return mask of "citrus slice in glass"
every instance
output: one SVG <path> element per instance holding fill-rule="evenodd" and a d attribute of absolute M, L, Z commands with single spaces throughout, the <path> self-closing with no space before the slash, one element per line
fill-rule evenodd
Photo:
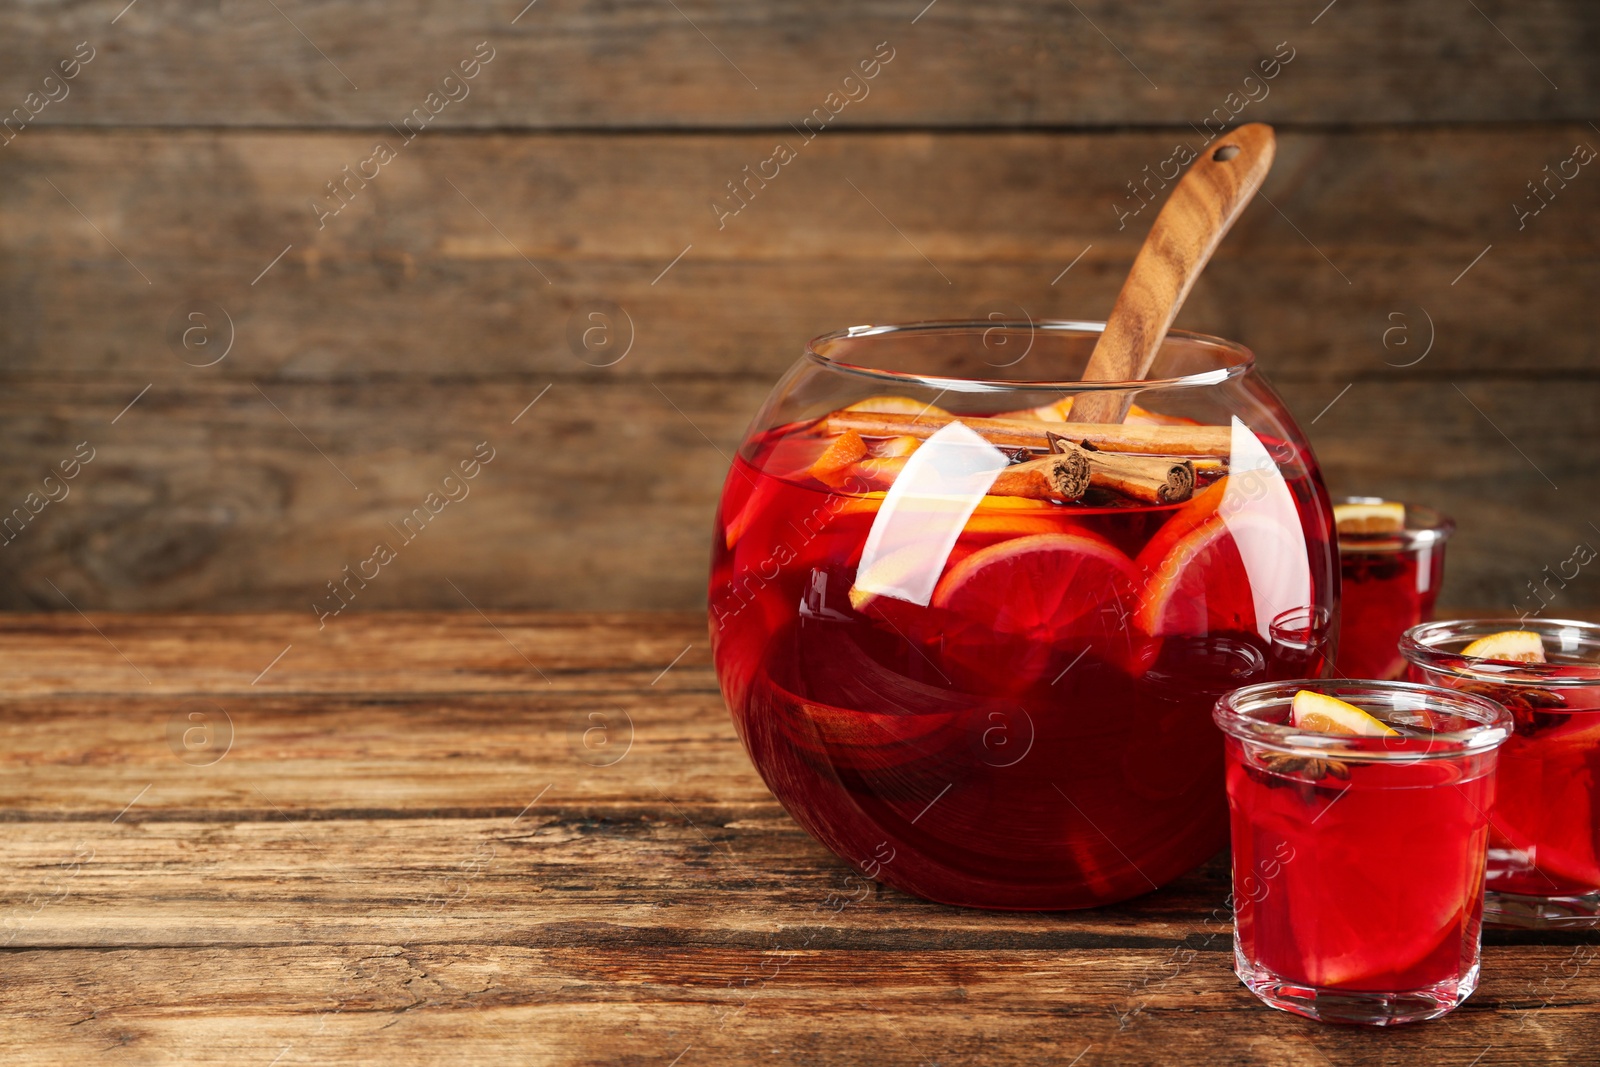
<path fill-rule="evenodd" d="M 1181 425 L 1186 426 L 1201 425 L 1196 419 L 1179 416 L 1168 415 L 1143 409 L 1137 405 L 1131 405 L 1127 416 L 1124 420 L 1124 424 L 1143 425 Z"/>
<path fill-rule="evenodd" d="M 1135 565 L 1141 574 L 1155 574 L 1177 542 L 1214 516 L 1225 498 L 1229 477 L 1223 476 L 1176 509 L 1163 525 L 1150 539 L 1135 559 Z"/>
<path fill-rule="evenodd" d="M 1068 420 L 1073 401 L 1073 397 L 1067 397 L 1040 406 L 998 413 L 993 417 L 1062 423 Z"/>
<path fill-rule="evenodd" d="M 1486 836 L 1485 816 L 1454 787 L 1472 788 L 1450 761 L 1424 762 L 1407 767 L 1413 788 L 1373 788 L 1336 781 L 1295 782 L 1291 788 L 1269 788 L 1253 796 L 1248 848 L 1253 856 L 1276 856 L 1282 864 L 1272 876 L 1261 875 L 1252 897 L 1260 962 L 1284 977 L 1313 986 L 1384 991 L 1416 989 L 1457 971 L 1466 938 L 1475 936 L 1474 913 L 1482 892 L 1482 874 L 1463 843 Z M 1396 831 L 1392 822 L 1404 817 L 1411 831 Z M 1286 842 L 1294 843 L 1287 855 L 1280 851 Z"/>
<path fill-rule="evenodd" d="M 927 403 L 907 397 L 886 395 L 871 397 L 846 406 L 843 411 L 871 413 L 883 413 L 917 415 L 949 415 L 947 411 Z"/>
<path fill-rule="evenodd" d="M 866 456 L 868 451 L 863 439 L 853 431 L 847 430 L 832 441 L 816 460 L 810 466 L 809 473 L 820 480 L 828 481 Z"/>
<path fill-rule="evenodd" d="M 1540 634 L 1529 631 L 1505 631 L 1477 639 L 1466 646 L 1462 651 L 1462 656 L 1512 662 L 1545 663 L 1546 659 Z"/>
<path fill-rule="evenodd" d="M 1084 656 L 1131 674 L 1140 672 L 1146 641 L 1131 632 L 1126 621 L 1137 601 L 1137 575 L 1129 558 L 1108 541 L 1083 531 L 1042 533 L 1016 537 L 983 547 L 951 565 L 935 590 L 930 606 L 942 613 L 938 646 L 958 682 L 963 676 L 992 687 L 1002 679 L 1007 692 L 1019 692 L 1061 673 L 1062 668 Z"/>
<path fill-rule="evenodd" d="M 1147 635 L 1197 637 L 1226 632 L 1259 633 L 1278 612 L 1304 602 L 1310 586 L 1303 544 L 1273 516 L 1249 512 L 1226 517 L 1214 515 L 1187 530 L 1158 558 L 1168 528 L 1158 532 L 1136 563 L 1146 583 L 1136 622 Z M 1187 516 L 1181 512 L 1167 524 L 1183 523 Z"/>
<path fill-rule="evenodd" d="M 1336 528 L 1340 534 L 1361 535 L 1398 533 L 1404 530 L 1406 517 L 1404 504 L 1397 502 L 1375 503 L 1342 503 L 1334 506 Z"/>
<path fill-rule="evenodd" d="M 1296 728 L 1317 732 L 1356 736 L 1398 736 L 1398 732 L 1360 708 L 1332 697 L 1307 690 L 1301 690 L 1296 693 L 1291 706 L 1291 720 Z"/>
<path fill-rule="evenodd" d="M 1318 987 L 1387 990 L 1408 982 L 1414 984 L 1421 974 L 1438 968 L 1427 964 L 1441 955 L 1459 957 L 1466 917 L 1449 892 L 1423 899 L 1383 900 L 1372 884 L 1358 878 L 1343 886 L 1325 884 L 1290 893 L 1290 907 L 1311 915 L 1300 931 L 1301 959 L 1287 969 Z M 1453 873 L 1441 865 L 1451 858 L 1432 844 L 1421 849 L 1427 856 L 1414 862 L 1426 865 L 1429 877 L 1448 877 Z M 1396 863 L 1409 863 L 1410 857 L 1396 855 Z M 1469 892 L 1463 884 L 1458 891 L 1465 895 Z"/>
<path fill-rule="evenodd" d="M 1035 407 L 997 413 L 994 417 L 1062 423 L 1071 421 L 1072 397 L 1067 397 L 1056 401 Z M 1199 425 L 1198 420 L 1153 412 L 1132 404 L 1124 420 L 1124 424 L 1141 425 Z"/>
<path fill-rule="evenodd" d="M 873 455 L 882 458 L 898 458 L 908 456 L 922 444 L 921 439 L 911 436 L 902 435 L 884 440 L 873 447 Z"/>
<path fill-rule="evenodd" d="M 1012 538 L 975 552 L 950 569 L 933 592 L 932 605 L 983 621 L 997 631 L 1049 640 L 1084 615 L 1099 608 L 1108 597 L 1125 597 L 1137 584 L 1132 562 L 1106 540 L 1077 530 L 1070 533 L 1044 533 Z"/>

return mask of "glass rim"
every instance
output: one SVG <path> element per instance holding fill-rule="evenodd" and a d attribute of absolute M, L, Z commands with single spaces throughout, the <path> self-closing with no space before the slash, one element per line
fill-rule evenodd
<path fill-rule="evenodd" d="M 1406 510 L 1406 526 L 1403 530 L 1389 533 L 1355 534 L 1335 533 L 1339 552 L 1388 551 L 1401 551 L 1446 542 L 1457 529 L 1454 519 L 1433 507 L 1375 496 L 1347 496 L 1332 499 L 1332 505 L 1400 503 Z M 1420 521 L 1418 525 L 1412 526 L 1413 513 Z"/>
<path fill-rule="evenodd" d="M 1560 663 L 1516 663 L 1473 658 L 1436 646 L 1444 641 L 1472 639 L 1510 630 L 1526 630 L 1567 643 L 1563 631 L 1576 633 L 1585 642 L 1600 651 L 1600 624 L 1568 619 L 1501 618 L 1442 620 L 1418 624 L 1407 629 L 1400 637 L 1399 650 L 1407 662 L 1413 666 L 1476 681 L 1501 684 L 1526 684 L 1546 688 L 1579 688 L 1600 685 L 1600 662 L 1584 664 Z"/>
<path fill-rule="evenodd" d="M 1226 355 L 1222 366 L 1177 377 L 1124 380 L 1071 380 L 991 379 L 918 374 L 872 367 L 843 361 L 820 350 L 835 342 L 892 334 L 981 333 L 997 329 L 1038 330 L 1094 337 L 1104 332 L 1106 322 L 1095 320 L 1040 319 L 1002 320 L 932 320 L 900 324 L 857 325 L 816 336 L 805 344 L 805 358 L 845 373 L 881 381 L 924 386 L 958 392 L 1040 391 L 1086 393 L 1214 386 L 1247 374 L 1255 367 L 1255 354 L 1243 345 L 1216 336 L 1171 328 L 1162 344 L 1175 340 L 1214 349 Z"/>
<path fill-rule="evenodd" d="M 1414 763 L 1422 760 L 1458 758 L 1493 751 L 1513 734 L 1512 714 L 1496 701 L 1477 694 L 1410 682 L 1331 678 L 1307 679 L 1260 683 L 1236 689 L 1219 698 L 1213 710 L 1213 721 L 1232 738 L 1294 755 L 1366 762 Z M 1285 724 L 1267 722 L 1250 714 L 1269 708 L 1280 709 L 1291 702 L 1295 693 L 1303 689 L 1338 697 L 1349 696 L 1358 704 L 1361 693 L 1382 693 L 1419 698 L 1428 706 L 1475 720 L 1478 724 L 1466 730 L 1436 732 L 1409 740 L 1426 742 L 1427 747 L 1393 747 L 1395 738 L 1310 732 Z"/>

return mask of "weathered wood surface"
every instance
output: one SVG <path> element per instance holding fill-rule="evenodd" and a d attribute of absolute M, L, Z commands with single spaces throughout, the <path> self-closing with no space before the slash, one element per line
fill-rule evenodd
<path fill-rule="evenodd" d="M 18 105 L 82 41 L 97 49 L 65 98 L 39 112 L 39 123 L 149 125 L 381 125 L 409 114 L 480 41 L 495 49 L 467 96 L 439 112 L 437 125 L 452 127 L 782 126 L 809 113 L 884 41 L 896 55 L 861 102 L 845 107 L 837 123 L 851 125 L 1109 125 L 1198 123 L 1231 94 L 1255 93 L 1246 120 L 1353 123 L 1581 119 L 1600 110 L 1600 75 L 1592 60 L 1600 22 L 1593 5 L 1569 0 L 1459 4 L 1438 0 L 1400 4 L 1241 2 L 1199 5 L 1173 0 L 1130 6 L 1099 0 L 1075 5 L 1033 0 L 975 5 L 921 0 L 734 3 L 685 0 L 681 3 L 496 0 L 254 4 L 226 0 L 200 5 L 89 3 L 7 6 L 0 16 L 0 102 Z M 1275 53 L 1294 57 L 1266 87 L 1243 80 Z"/>
<path fill-rule="evenodd" d="M 320 227 L 311 205 L 338 206 L 325 184 L 368 156 L 381 133 L 43 131 L 0 150 L 0 344 L 8 373 L 58 377 L 294 379 L 316 381 L 495 379 L 563 373 L 622 379 L 696 373 L 776 379 L 811 336 L 854 323 L 1026 313 L 1035 317 L 1105 318 L 1156 209 L 1118 220 L 1140 203 L 1126 185 L 1198 137 L 1179 130 L 1065 135 L 1034 133 L 856 133 L 804 143 L 792 134 L 464 135 L 417 139 Z M 1579 295 L 1600 284 L 1600 183 L 1585 169 L 1519 230 L 1513 201 L 1535 204 L 1524 185 L 1600 135 L 1576 123 L 1515 129 L 1282 132 L 1274 172 L 1200 279 L 1177 324 L 1251 344 L 1276 380 L 1348 381 L 1352 374 L 1395 376 L 1424 349 L 1431 315 L 1438 344 L 1412 375 L 1594 374 L 1589 311 Z M 163 336 L 171 312 L 203 298 L 219 302 L 232 318 L 236 348 L 204 374 L 180 362 Z M 572 351 L 567 328 L 597 298 L 619 304 L 632 322 L 633 350 L 606 368 L 622 351 Z M 799 155 L 720 228 L 711 202 L 738 207 L 725 187 L 787 137 Z"/>
<path fill-rule="evenodd" d="M 0 603 L 10 608 L 89 609 L 305 610 L 483 439 L 500 450 L 473 490 L 360 596 L 367 606 L 562 608 L 679 608 L 701 602 L 715 494 L 745 424 L 806 337 L 841 324 L 1023 310 L 1032 315 L 1103 315 L 1144 232 L 1140 218 L 1116 228 L 1121 183 L 1167 155 L 1177 134 L 863 133 L 820 138 L 720 232 L 707 203 L 723 182 L 769 150 L 770 135 L 455 135 L 417 142 L 319 232 L 307 200 L 368 146 L 366 133 L 34 131 L 0 151 L 0 424 L 7 449 L 0 500 L 14 507 L 82 440 L 101 450 L 66 498 L 0 551 Z M 1533 581 L 1591 537 L 1597 395 L 1590 312 L 1582 296 L 1600 282 L 1600 183 L 1578 178 L 1520 232 L 1509 201 L 1527 179 L 1594 132 L 1580 124 L 1512 129 L 1284 132 L 1277 171 L 1199 283 L 1178 323 L 1251 343 L 1317 445 L 1334 493 L 1383 492 L 1438 505 L 1462 521 L 1447 573 L 1447 599 L 1514 607 Z M 203 298 L 232 315 L 235 347 L 214 367 L 185 366 L 163 335 L 172 316 Z M 613 350 L 571 348 L 568 328 L 600 299 L 612 301 Z M 1565 606 L 1600 603 L 1600 587 L 1584 575 L 1561 594 Z"/>
<path fill-rule="evenodd" d="M 337 607 L 325 585 L 370 556 L 379 540 L 395 545 L 399 557 L 356 594 L 351 610 L 419 606 L 557 608 L 642 604 L 660 608 L 703 601 L 714 508 L 729 455 L 770 385 L 765 381 L 684 377 L 652 382 L 562 377 L 514 426 L 512 420 L 552 379 L 333 387 L 309 383 L 267 383 L 271 405 L 251 383 L 173 376 L 111 424 L 142 386 L 16 381 L 0 394 L 0 418 L 16 442 L 0 481 L 6 499 L 19 502 L 82 439 L 98 450 L 63 501 L 51 504 L 4 548 L 3 604 L 14 609 L 126 608 L 239 610 L 270 603 L 314 619 L 314 602 Z M 1335 493 L 1380 492 L 1435 504 L 1462 520 L 1447 563 L 1446 600 L 1496 606 L 1504 613 L 1535 605 L 1525 584 L 1567 560 L 1577 542 L 1597 543 L 1585 506 L 1596 494 L 1594 428 L 1600 421 L 1600 383 L 1529 381 L 1392 380 L 1374 374 L 1351 383 L 1287 383 L 1283 391 L 1304 423 L 1337 400 L 1309 429 Z M 393 530 L 480 440 L 497 450 L 462 501 L 450 504 L 408 545 Z M 1592 582 L 1580 575 L 1552 606 L 1563 610 L 1593 602 Z"/>
<path fill-rule="evenodd" d="M 312 1062 L 783 1063 L 1177 1063 L 1186 1048 L 1214 1064 L 1585 1064 L 1600 1045 L 1600 934 L 1491 934 L 1480 992 L 1445 1021 L 1383 1033 L 1317 1026 L 1261 1007 L 1232 976 L 1222 857 L 1164 890 L 1110 909 L 1033 915 L 947 909 L 864 883 L 790 823 L 748 765 L 717 694 L 698 615 L 476 615 L 353 615 L 319 633 L 298 616 L 10 616 L 0 622 L 0 855 L 0 927 L 7 981 L 0 985 L 0 1051 L 8 1063 Z M 167 743 L 168 718 L 201 701 L 225 709 L 236 727 L 232 749 L 207 767 L 182 762 Z M 592 709 L 632 718 L 631 747 L 605 767 L 571 730 Z"/>

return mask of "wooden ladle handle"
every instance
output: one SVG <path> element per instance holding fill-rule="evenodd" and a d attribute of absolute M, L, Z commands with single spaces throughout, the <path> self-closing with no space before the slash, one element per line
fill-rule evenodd
<path fill-rule="evenodd" d="M 1116 300 L 1110 316 L 1083 375 L 1083 381 L 1130 381 L 1144 378 L 1156 354 L 1192 286 L 1220 242 L 1264 180 L 1276 155 L 1273 128 L 1264 124 L 1246 124 L 1214 140 L 1190 166 L 1159 213 Z M 1079 394 L 1074 400 L 1070 416 L 1073 422 L 1121 423 L 1132 400 L 1127 392 Z"/>

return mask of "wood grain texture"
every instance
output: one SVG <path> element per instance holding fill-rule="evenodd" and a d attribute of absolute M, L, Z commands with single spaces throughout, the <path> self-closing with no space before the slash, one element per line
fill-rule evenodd
<path fill-rule="evenodd" d="M 806 338 L 843 323 L 1023 312 L 1033 315 L 1103 315 L 1136 249 L 1143 215 L 1118 228 L 1119 185 L 1171 152 L 1172 134 L 867 133 L 820 138 L 720 231 L 707 204 L 721 183 L 770 150 L 768 135 L 460 135 L 417 141 L 319 232 L 307 200 L 371 139 L 356 133 L 38 131 L 0 151 L 0 347 L 5 351 L 2 496 L 15 507 L 82 440 L 105 450 L 73 491 L 0 551 L 0 604 L 44 609 L 89 608 L 304 609 L 479 441 L 512 442 L 463 503 L 362 595 L 361 606 L 600 608 L 684 608 L 700 603 L 714 498 L 743 426 Z M 1578 126 L 1284 134 L 1275 174 L 1198 284 L 1178 324 L 1249 342 L 1314 439 L 1335 493 L 1385 492 L 1440 505 L 1461 520 L 1446 597 L 1513 607 L 1529 582 L 1592 534 L 1580 504 L 1593 490 L 1594 361 L 1585 292 L 1600 280 L 1600 183 L 1576 180 L 1520 231 L 1507 197 L 1592 130 Z M 216 366 L 166 339 L 170 321 L 203 296 L 232 315 L 235 348 Z M 625 354 L 568 342 L 598 299 Z M 1584 576 L 1563 593 L 1571 604 L 1600 604 L 1600 587 Z M 614 462 L 619 451 L 644 449 L 659 460 L 648 472 Z"/>
<path fill-rule="evenodd" d="M 410 1063 L 499 1060 L 545 1064 L 738 1062 L 972 1064 L 1172 1062 L 1178 1048 L 1204 1048 L 1208 1064 L 1588 1063 L 1600 1038 L 1600 934 L 1491 933 L 1479 993 L 1441 1022 L 1383 1033 L 1314 1025 L 1262 1008 L 1232 976 L 1222 856 L 1163 890 L 1109 909 L 1053 914 L 987 913 L 932 905 L 865 882 L 801 833 L 766 793 L 738 745 L 708 669 L 698 616 L 461 614 L 362 615 L 309 635 L 297 616 L 9 616 L 1 620 L 0 849 L 8 876 L 0 892 L 7 979 L 0 991 L 0 1053 L 18 1065 L 95 1057 L 113 1062 Z M 234 747 L 210 766 L 185 764 L 166 743 L 166 718 L 195 700 L 223 704 L 237 727 Z M 572 712 L 604 705 L 633 717 L 632 748 L 606 767 L 567 741 Z M 252 673 L 292 638 L 293 649 L 253 686 Z M 552 685 L 533 681 L 522 655 L 541 663 Z"/>
<path fill-rule="evenodd" d="M 671 607 L 703 603 L 713 515 L 728 456 L 769 388 L 766 382 L 695 376 L 650 383 L 588 378 L 556 379 L 549 393 L 513 426 L 511 419 L 551 381 L 337 384 L 277 382 L 263 393 L 244 381 L 167 380 L 111 425 L 140 387 L 17 381 L 0 396 L 0 416 L 16 440 L 0 489 L 17 504 L 81 440 L 99 450 L 64 500 L 49 505 L 5 548 L 4 604 L 14 609 L 278 608 L 297 611 L 315 626 L 314 603 L 333 605 L 327 585 L 372 555 L 376 542 L 392 543 L 399 557 L 356 593 L 347 612 L 410 607 Z M 1596 537 L 1584 506 L 1596 493 L 1593 428 L 1600 419 L 1600 382 L 1562 382 L 1556 416 L 1551 382 L 1390 378 L 1376 373 L 1349 383 L 1286 383 L 1282 391 L 1309 431 L 1334 494 L 1385 493 L 1436 505 L 1462 522 L 1448 554 L 1445 600 L 1514 608 L 1530 596 L 1525 585 Z M 485 439 L 498 451 L 462 501 L 450 505 L 406 545 L 395 530 L 451 469 Z M 1558 610 L 1597 602 L 1595 580 L 1581 573 L 1555 601 Z M 654 456 L 647 466 L 618 462 L 618 454 Z"/>
<path fill-rule="evenodd" d="M 270 5 L 221 0 L 206 5 L 139 5 L 118 17 L 118 5 L 9 6 L 0 17 L 0 100 L 17 105 L 83 40 L 99 50 L 64 99 L 41 110 L 38 123 L 129 125 L 383 125 L 410 113 L 480 41 L 495 51 L 465 98 L 442 109 L 437 124 L 452 127 L 784 126 L 810 113 L 886 40 L 896 56 L 860 102 L 844 108 L 837 121 L 849 125 L 1197 125 L 1217 108 L 1243 108 L 1243 121 L 1353 123 L 1583 119 L 1600 110 L 1600 77 L 1591 61 L 1600 26 L 1592 5 L 1558 0 L 1480 4 L 1483 13 L 1443 0 L 1393 5 L 1291 5 L 1255 0 L 1201 7 L 1172 0 L 1130 8 L 1103 0 L 1074 5 L 1028 0 L 979 5 L 787 0 L 756 3 L 542 0 L 538 3 L 349 0 L 343 3 Z M 1260 61 L 1292 56 L 1272 80 L 1261 81 Z"/>
<path fill-rule="evenodd" d="M 417 139 L 320 228 L 310 203 L 337 204 L 324 185 L 372 152 L 370 133 L 43 132 L 0 151 L 0 339 L 9 373 L 137 380 L 186 371 L 163 336 L 171 314 L 201 298 L 218 301 L 232 316 L 238 347 L 204 376 L 365 382 L 377 378 L 489 378 L 605 369 L 607 378 L 697 372 L 776 378 L 812 336 L 851 323 L 1010 314 L 1104 319 L 1152 218 L 1126 184 L 1200 138 L 1182 132 L 857 134 L 797 142 L 800 155 L 720 227 L 711 203 L 737 207 L 725 184 L 772 155 L 776 135 L 462 135 Z M 1276 380 L 1348 381 L 1350 373 L 1387 371 L 1420 355 L 1430 316 L 1452 372 L 1593 373 L 1582 292 L 1600 282 L 1600 181 L 1576 178 L 1520 230 L 1512 205 L 1531 180 L 1597 135 L 1582 123 L 1521 129 L 1282 133 L 1274 172 L 1196 287 L 1176 325 L 1234 338 L 1256 348 Z M 568 343 L 568 327 L 596 298 L 614 301 L 630 317 L 636 342 L 627 357 L 606 368 L 586 366 Z M 1389 334 L 1397 311 L 1410 323 L 1411 348 Z M 620 355 L 577 348 L 594 365 Z"/>
<path fill-rule="evenodd" d="M 1529 184 L 1595 136 L 1597 13 L 1572 2 L 1287 6 L 1251 0 L 1223 5 L 989 5 L 592 2 L 251 4 L 21 6 L 0 11 L 0 226 L 0 506 L 15 508 L 80 441 L 113 446 L 73 491 L 0 550 L 0 604 L 11 608 L 302 609 L 475 443 L 551 385 L 553 391 L 513 428 L 525 443 L 361 598 L 361 607 L 691 607 L 701 601 L 710 510 L 738 432 L 807 338 L 847 323 L 1011 314 L 1102 317 L 1117 291 L 1180 145 L 1203 146 L 1206 116 L 1284 123 L 1275 175 L 1199 282 L 1178 325 L 1239 339 L 1255 347 L 1321 448 L 1335 491 L 1382 490 L 1446 506 L 1462 520 L 1447 595 L 1513 607 L 1529 581 L 1587 536 L 1595 346 L 1584 294 L 1600 283 L 1600 185 L 1584 171 L 1519 223 Z M 494 56 L 412 143 L 393 129 L 483 40 Z M 813 141 L 794 130 L 880 45 L 894 54 Z M 40 104 L 44 76 L 86 40 L 94 51 L 63 98 Z M 173 340 L 203 300 L 212 344 L 231 315 L 227 359 Z M 619 441 L 662 458 L 648 476 L 610 462 Z M 775 179 L 750 179 L 783 140 L 799 147 Z M 1562 594 L 1575 604 L 1600 604 L 1600 586 L 1586 575 Z M 396 157 L 357 179 L 381 139 Z M 1439 441 L 1465 449 L 1447 470 L 1435 461 Z M 1464 468 L 1500 479 L 1488 495 Z"/>

